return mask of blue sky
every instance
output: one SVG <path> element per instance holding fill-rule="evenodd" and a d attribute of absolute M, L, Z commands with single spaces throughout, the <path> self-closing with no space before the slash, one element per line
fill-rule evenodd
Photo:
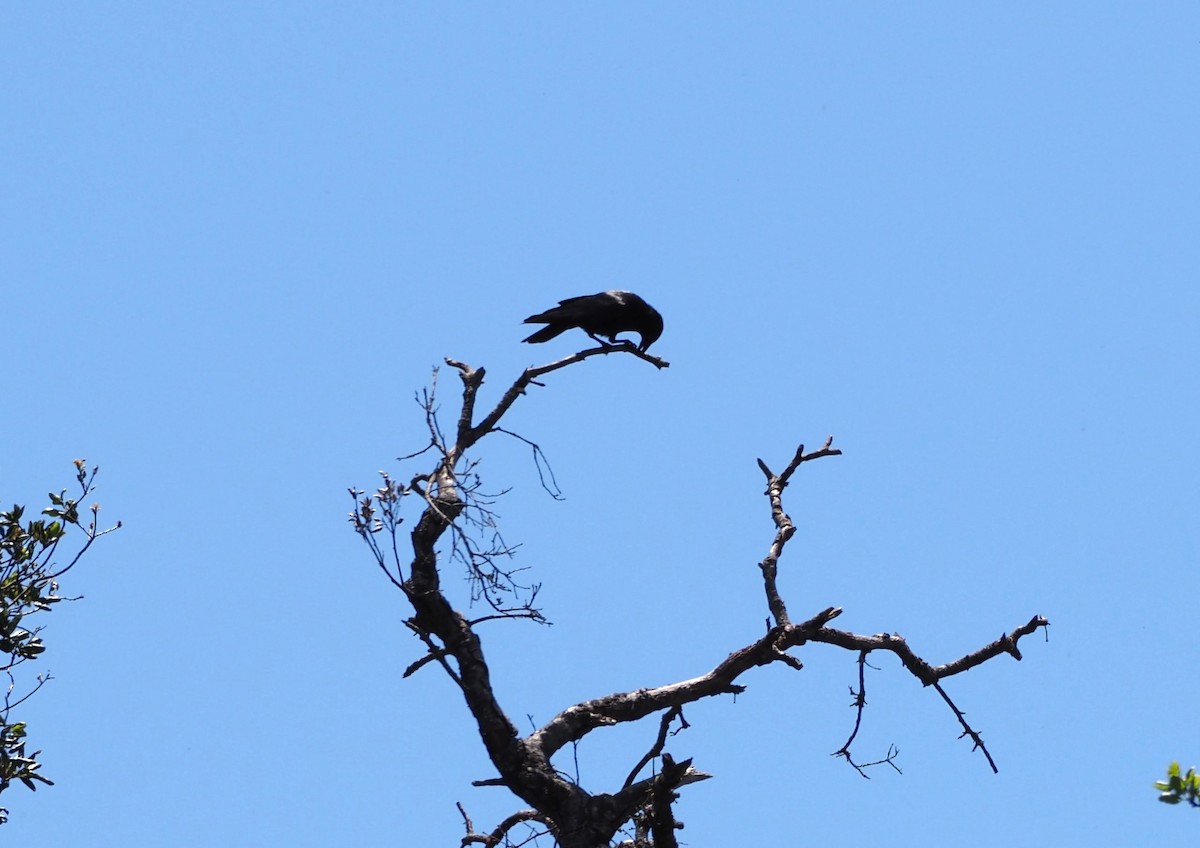
<path fill-rule="evenodd" d="M 831 756 L 852 728 L 853 655 L 817 646 L 801 652 L 806 670 L 760 669 L 744 695 L 694 706 L 670 750 L 718 777 L 686 790 L 678 808 L 690 846 L 843 839 L 888 845 L 1137 844 L 1195 838 L 1196 815 L 1157 805 L 1151 785 L 1172 758 L 1200 762 L 1196 735 L 1177 711 L 1200 696 L 1193 648 L 1200 550 L 1197 380 L 1200 247 L 1200 11 L 1193 3 L 1070 4 L 560 4 L 23 4 L 0 12 L 0 255 L 6 318 L 0 345 L 8 375 L 0 497 L 29 503 L 70 482 L 74 457 L 99 464 L 104 516 L 124 522 L 63 586 L 87 600 L 57 611 L 46 634 L 53 681 L 24 711 L 54 788 L 6 793 L 8 839 L 36 845 L 434 845 L 458 841 L 460 800 L 483 827 L 519 806 L 501 790 L 469 786 L 492 774 L 461 700 L 434 668 L 399 679 L 421 648 L 401 624 L 407 612 L 345 522 L 349 485 L 367 486 L 425 440 L 415 395 L 445 355 L 488 367 L 490 400 L 525 367 L 577 350 L 582 337 L 525 347 L 522 319 L 564 297 L 618 287 L 639 292 L 665 315 L 661 372 L 629 357 L 594 359 L 549 377 L 506 421 L 547 451 L 567 500 L 548 499 L 522 444 L 485 441 L 479 454 L 489 485 L 512 490 L 498 508 L 555 626 L 495 623 L 483 632 L 501 698 L 523 728 L 580 699 L 696 676 L 759 635 L 766 612 L 756 566 L 772 536 L 756 456 L 775 466 L 831 434 L 846 454 L 804 467 L 786 494 L 799 530 L 782 563 L 781 587 L 796 619 L 836 604 L 849 630 L 902 633 L 931 663 L 952 660 L 1040 613 L 1052 620 L 1050 638 L 1023 641 L 1024 662 L 1000 659 L 946 684 L 1000 764 L 993 776 L 939 701 L 885 657 L 869 675 L 863 759 L 898 745 L 902 770 L 865 780 Z M 609 790 L 653 739 L 651 725 L 593 734 L 578 750 L 582 782 Z M 454 376 L 443 371 L 444 409 L 453 407 Z"/>

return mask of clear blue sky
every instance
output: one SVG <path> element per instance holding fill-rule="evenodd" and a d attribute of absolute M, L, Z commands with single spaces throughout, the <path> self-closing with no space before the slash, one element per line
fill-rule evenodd
<path fill-rule="evenodd" d="M 638 291 L 665 314 L 662 373 L 627 356 L 596 359 L 552 376 L 518 405 L 507 424 L 546 449 L 568 499 L 546 498 L 519 442 L 484 443 L 482 469 L 493 489 L 512 488 L 499 510 L 555 626 L 493 624 L 484 633 L 502 700 L 524 728 L 583 698 L 695 676 L 759 635 L 766 612 L 757 567 L 772 533 L 756 456 L 776 465 L 832 433 L 846 455 L 804 468 L 787 495 L 800 529 L 783 562 L 781 586 L 797 619 L 838 604 L 847 629 L 902 633 L 930 662 L 950 661 L 1040 613 L 1054 622 L 1049 641 L 1027 639 L 1021 664 L 1004 657 L 947 685 L 996 755 L 998 776 L 961 739 L 947 709 L 886 656 L 870 674 L 863 759 L 898 745 L 903 776 L 879 771 L 869 782 L 830 756 L 852 728 L 853 655 L 825 648 L 802 651 L 806 671 L 759 670 L 744 695 L 695 706 L 670 750 L 718 777 L 686 790 L 679 806 L 688 844 L 1131 845 L 1194 841 L 1200 817 L 1157 804 L 1150 786 L 1173 757 L 1200 763 L 1195 724 L 1174 711 L 1200 697 L 1194 642 L 1199 576 L 1200 8 L 1193 3 L 655 4 L 290 4 L 8 4 L 0 15 L 0 248 L 6 397 L 0 498 L 34 503 L 69 481 L 76 456 L 100 464 L 104 516 L 125 522 L 63 586 L 87 599 L 51 615 L 46 665 L 57 678 L 25 710 L 54 789 L 8 791 L 6 838 L 21 845 L 456 845 L 459 800 L 483 826 L 519 806 L 501 790 L 469 787 L 492 774 L 464 707 L 435 667 L 402 682 L 401 670 L 422 651 L 401 623 L 407 611 L 345 523 L 348 485 L 367 486 L 425 439 L 414 395 L 444 355 L 489 367 L 489 400 L 525 366 L 576 350 L 582 336 L 532 349 L 520 320 L 563 297 L 619 287 Z M 579 749 L 581 780 L 592 790 L 610 789 L 653 737 L 652 726 L 596 734 Z"/>

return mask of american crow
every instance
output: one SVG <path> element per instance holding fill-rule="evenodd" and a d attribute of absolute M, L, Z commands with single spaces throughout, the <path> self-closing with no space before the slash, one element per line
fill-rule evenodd
<path fill-rule="evenodd" d="M 663 321 L 661 315 L 638 295 L 623 291 L 608 291 L 592 295 L 575 297 L 560 301 L 558 306 L 527 318 L 523 323 L 543 323 L 547 325 L 522 341 L 532 343 L 545 342 L 572 328 L 580 328 L 596 341 L 603 343 L 599 336 L 606 337 L 610 343 L 617 343 L 617 334 L 628 331 L 640 333 L 641 339 L 638 349 L 643 352 L 662 335 Z"/>

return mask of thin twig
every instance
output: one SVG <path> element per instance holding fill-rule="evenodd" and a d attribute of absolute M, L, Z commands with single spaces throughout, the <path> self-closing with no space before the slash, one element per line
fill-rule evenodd
<path fill-rule="evenodd" d="M 642 757 L 630 772 L 623 785 L 623 789 L 630 786 L 644 767 L 656 757 L 660 755 L 665 745 L 671 722 L 677 718 L 681 719 L 681 730 L 689 726 L 683 716 L 681 706 L 673 706 L 662 716 L 656 740 L 651 747 Z"/>
<path fill-rule="evenodd" d="M 969 736 L 974 744 L 974 748 L 982 751 L 994 773 L 999 773 L 995 762 L 982 739 L 981 735 L 966 722 L 964 713 L 960 710 L 938 682 L 931 684 L 941 696 L 954 713 L 960 724 L 963 728 L 963 732 L 959 738 Z"/>

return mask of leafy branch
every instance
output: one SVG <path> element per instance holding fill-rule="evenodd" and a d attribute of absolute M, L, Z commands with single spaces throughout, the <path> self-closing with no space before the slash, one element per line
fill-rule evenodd
<path fill-rule="evenodd" d="M 77 493 L 70 498 L 65 490 L 48 494 L 49 505 L 41 511 L 42 518 L 27 519 L 22 504 L 0 513 L 0 672 L 8 678 L 0 708 L 0 793 L 17 781 L 34 791 L 38 783 L 53 786 L 53 782 L 39 772 L 38 751 L 27 753 L 27 723 L 13 720 L 13 712 L 52 678 L 48 672 L 39 675 L 19 692 L 18 673 L 20 666 L 38 660 L 47 648 L 41 636 L 42 626 L 31 621 L 64 600 L 78 600 L 59 595 L 58 579 L 76 565 L 97 539 L 122 526 L 119 521 L 112 527 L 101 530 L 98 523 L 99 503 L 81 509 L 81 505 L 94 491 L 98 466 L 88 470 L 84 459 L 75 460 Z M 70 527 L 83 532 L 82 540 L 63 565 L 56 558 Z M 0 823 L 7 821 L 8 811 L 0 807 Z"/>
<path fill-rule="evenodd" d="M 1189 768 L 1186 774 L 1181 773 L 1180 764 L 1176 761 L 1171 763 L 1167 771 L 1168 779 L 1164 781 L 1155 781 L 1154 786 L 1160 793 L 1158 800 L 1164 803 L 1174 805 L 1184 802 L 1193 807 L 1200 807 L 1200 774 L 1197 774 L 1195 768 Z"/>

